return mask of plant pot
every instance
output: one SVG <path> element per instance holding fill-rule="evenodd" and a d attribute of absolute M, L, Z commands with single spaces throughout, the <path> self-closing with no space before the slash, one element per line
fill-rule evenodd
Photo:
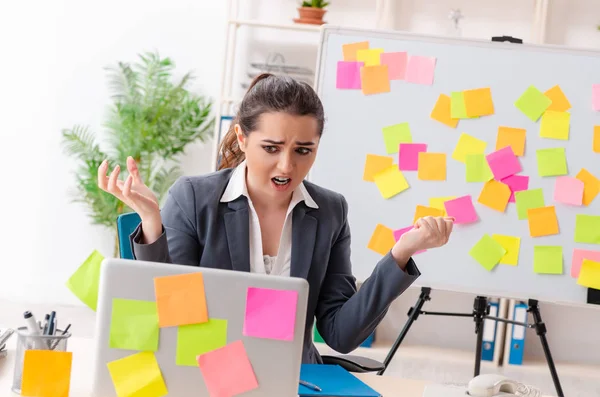
<path fill-rule="evenodd" d="M 298 7 L 299 18 L 294 19 L 294 22 L 299 23 L 304 23 L 309 24 L 320 25 L 324 24 L 323 17 L 327 11 L 327 10 L 319 8 L 311 7 Z"/>

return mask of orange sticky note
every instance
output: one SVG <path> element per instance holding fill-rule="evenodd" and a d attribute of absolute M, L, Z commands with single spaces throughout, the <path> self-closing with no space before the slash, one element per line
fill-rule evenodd
<path fill-rule="evenodd" d="M 451 117 L 451 98 L 447 95 L 441 93 L 431 113 L 430 117 L 435 120 L 440 122 L 452 128 L 456 128 L 458 124 L 459 119 Z"/>
<path fill-rule="evenodd" d="M 481 88 L 477 89 L 465 90 L 463 93 L 466 111 L 468 117 L 472 117 L 490 115 L 494 114 L 494 106 L 490 88 Z"/>
<path fill-rule="evenodd" d="M 67 352 L 48 350 L 25 350 L 24 357 L 21 390 L 21 396 L 60 397 L 68 397 L 70 389 L 71 370 L 72 362 L 72 352 Z"/>
<path fill-rule="evenodd" d="M 600 153 L 600 126 L 594 126 L 593 141 L 593 151 L 596 153 Z"/>
<path fill-rule="evenodd" d="M 350 43 L 342 45 L 342 48 L 344 61 L 357 61 L 357 51 L 360 50 L 369 48 L 369 42 L 367 41 L 360 42 Z"/>
<path fill-rule="evenodd" d="M 193 272 L 191 273 L 158 277 L 154 278 L 155 293 L 159 322 L 159 327 L 166 327 L 193 324 L 204 323 L 208 321 L 207 308 L 203 277 L 202 272 Z"/>
<path fill-rule="evenodd" d="M 490 208 L 500 212 L 504 212 L 511 196 L 511 190 L 509 186 L 496 180 L 492 179 L 485 183 L 479 195 L 478 202 Z"/>
<path fill-rule="evenodd" d="M 363 181 L 374 182 L 374 175 L 384 170 L 393 165 L 393 158 L 385 156 L 378 155 L 372 154 L 367 154 L 364 168 Z"/>
<path fill-rule="evenodd" d="M 441 181 L 446 179 L 446 153 L 423 152 L 419 152 L 418 169 L 418 179 L 423 180 Z"/>
<path fill-rule="evenodd" d="M 584 168 L 583 167 L 576 176 L 576 178 L 584 182 L 584 188 L 583 199 L 582 201 L 583 205 L 588 206 L 600 192 L 600 180 Z"/>
<path fill-rule="evenodd" d="M 545 92 L 544 95 L 550 99 L 551 99 L 552 103 L 547 109 L 548 110 L 564 112 L 570 109 L 571 105 L 564 93 L 560 87 L 560 86 L 556 85 Z"/>
<path fill-rule="evenodd" d="M 444 216 L 445 211 L 438 208 L 428 207 L 420 205 L 417 205 L 416 208 L 413 220 L 413 225 L 420 218 L 427 217 L 425 216 L 439 217 Z"/>
<path fill-rule="evenodd" d="M 377 224 L 375 229 L 368 243 L 367 247 L 372 250 L 382 255 L 385 255 L 392 249 L 396 242 L 393 234 L 393 230 L 381 224 Z"/>
<path fill-rule="evenodd" d="M 536 237 L 552 235 L 559 233 L 559 227 L 554 205 L 536 208 L 528 209 L 527 213 L 530 233 L 530 237 Z"/>
<path fill-rule="evenodd" d="M 499 150 L 507 146 L 511 146 L 514 154 L 517 156 L 524 156 L 525 145 L 526 137 L 526 130 L 521 128 L 514 128 L 510 127 L 500 126 L 498 129 L 496 143 L 496 150 Z"/>
<path fill-rule="evenodd" d="M 388 65 L 376 65 L 374 66 L 365 66 L 361 68 L 362 91 L 364 95 L 376 94 L 390 92 L 390 81 L 388 75 Z"/>

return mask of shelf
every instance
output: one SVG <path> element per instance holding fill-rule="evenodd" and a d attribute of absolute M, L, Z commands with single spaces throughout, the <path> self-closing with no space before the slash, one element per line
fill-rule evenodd
<path fill-rule="evenodd" d="M 248 26 L 286 30 L 299 31 L 318 32 L 322 29 L 320 25 L 301 24 L 291 23 L 287 24 L 279 23 L 273 23 L 258 21 L 250 20 L 232 19 L 228 23 L 238 26 Z"/>

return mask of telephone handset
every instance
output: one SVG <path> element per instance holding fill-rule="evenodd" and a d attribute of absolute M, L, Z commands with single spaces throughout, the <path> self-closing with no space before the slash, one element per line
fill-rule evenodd
<path fill-rule="evenodd" d="M 530 397 L 541 397 L 541 391 L 510 379 L 502 375 L 494 374 L 483 374 L 474 378 L 468 383 L 467 390 L 467 395 L 471 397 L 498 397 L 507 396 Z"/>

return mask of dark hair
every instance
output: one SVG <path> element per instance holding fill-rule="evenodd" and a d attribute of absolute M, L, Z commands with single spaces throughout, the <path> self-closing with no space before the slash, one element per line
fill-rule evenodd
<path fill-rule="evenodd" d="M 219 151 L 220 158 L 219 169 L 234 168 L 245 159 L 245 155 L 239 148 L 234 125 L 239 124 L 243 133 L 247 135 L 258 128 L 259 117 L 264 113 L 275 112 L 284 112 L 295 115 L 311 115 L 315 117 L 318 123 L 318 135 L 322 135 L 324 124 L 324 110 L 319 97 L 310 85 L 286 76 L 277 76 L 266 73 L 258 76 L 253 80 L 240 105 L 238 111 L 221 143 Z"/>

